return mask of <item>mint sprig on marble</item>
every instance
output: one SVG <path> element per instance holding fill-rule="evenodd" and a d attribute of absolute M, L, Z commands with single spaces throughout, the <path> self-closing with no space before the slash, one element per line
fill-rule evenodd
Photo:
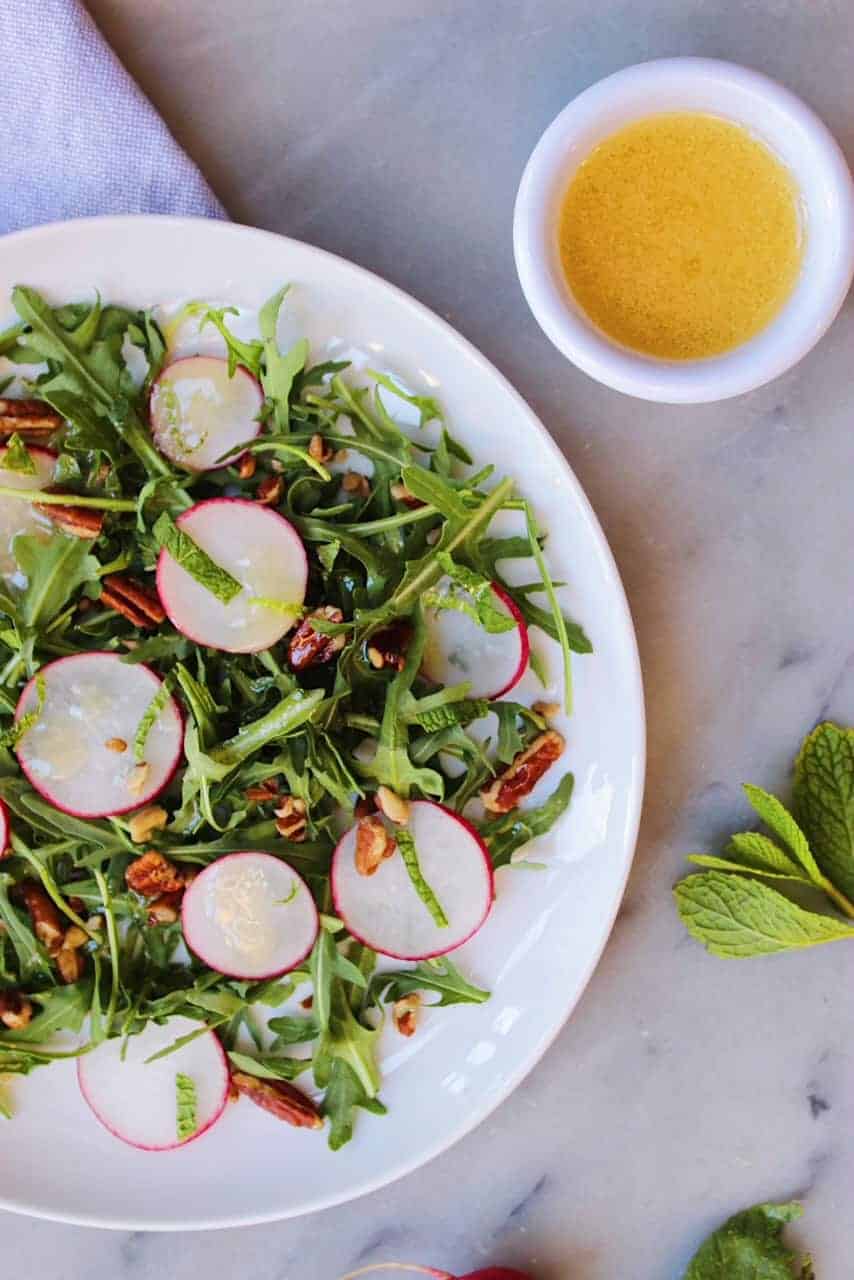
<path fill-rule="evenodd" d="M 745 785 L 746 796 L 769 834 L 751 830 L 733 835 L 722 855 L 692 854 L 688 861 L 705 869 L 677 883 L 674 893 L 679 914 L 689 931 L 713 954 L 731 959 L 799 949 L 854 936 L 854 730 L 823 722 L 805 740 L 796 759 L 792 812 L 777 798 L 755 786 Z"/>

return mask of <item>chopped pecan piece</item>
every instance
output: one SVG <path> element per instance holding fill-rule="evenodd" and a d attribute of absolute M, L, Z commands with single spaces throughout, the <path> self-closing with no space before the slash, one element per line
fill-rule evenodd
<path fill-rule="evenodd" d="M 72 505 L 33 503 L 34 509 L 50 519 L 54 525 L 67 535 L 87 539 L 93 539 L 99 536 L 103 528 L 104 512 L 97 509 L 85 508 Z"/>
<path fill-rule="evenodd" d="M 560 703 L 555 701 L 538 701 L 533 704 L 532 709 L 535 713 L 544 719 L 549 720 L 560 714 L 562 708 Z"/>
<path fill-rule="evenodd" d="M 68 929 L 65 934 L 62 944 L 62 949 L 76 950 L 85 945 L 89 940 L 89 936 L 83 929 L 76 925 L 72 925 Z"/>
<path fill-rule="evenodd" d="M 402 503 L 410 509 L 416 509 L 422 507 L 426 504 L 412 493 L 402 481 L 394 483 L 390 486 L 390 491 L 392 498 Z"/>
<path fill-rule="evenodd" d="M 149 850 L 130 864 L 125 873 L 125 878 L 129 888 L 144 897 L 156 898 L 162 895 L 182 892 L 185 883 L 181 872 L 176 865 L 162 854 L 154 850 Z"/>
<path fill-rule="evenodd" d="M 103 582 L 100 600 L 104 605 L 117 611 L 134 625 L 143 629 L 149 629 L 155 627 L 164 621 L 166 616 L 158 595 L 155 591 L 126 575 L 113 574 L 106 577 Z"/>
<path fill-rule="evenodd" d="M 412 625 L 404 619 L 398 619 L 387 626 L 380 629 L 371 635 L 368 643 L 367 656 L 371 666 L 378 670 L 388 667 L 401 671 L 405 663 L 406 653 L 413 634 Z"/>
<path fill-rule="evenodd" d="M 74 984 L 82 978 L 85 968 L 85 955 L 79 950 L 63 945 L 56 954 L 56 964 L 63 982 L 68 985 Z"/>
<path fill-rule="evenodd" d="M 278 832 L 282 837 L 294 842 L 300 842 L 305 839 L 307 826 L 306 809 L 305 801 L 297 797 L 288 796 L 283 799 L 282 805 L 274 810 L 276 820 L 275 824 Z"/>
<path fill-rule="evenodd" d="M 357 827 L 356 838 L 355 862 L 357 873 L 368 877 L 375 874 L 382 861 L 394 855 L 396 843 L 379 818 L 373 816 L 360 819 Z"/>
<path fill-rule="evenodd" d="M 263 478 L 257 488 L 255 496 L 257 501 L 263 505 L 276 506 L 280 503 L 284 494 L 284 481 L 282 475 L 268 475 Z"/>
<path fill-rule="evenodd" d="M 238 476 L 242 480 L 250 479 L 255 474 L 257 463 L 255 455 L 247 452 L 240 459 L 237 465 Z"/>
<path fill-rule="evenodd" d="M 129 832 L 131 839 L 134 843 L 143 843 L 156 831 L 165 829 L 168 821 L 168 814 L 161 806 L 151 805 L 140 810 L 132 816 L 129 822 Z M 133 790 L 130 782 L 128 787 Z"/>
<path fill-rule="evenodd" d="M 275 776 L 265 780 L 261 783 L 246 789 L 245 794 L 247 801 L 255 803 L 263 803 L 277 800 L 280 794 L 280 789 Z"/>
<path fill-rule="evenodd" d="M 393 1006 L 393 1020 L 396 1030 L 402 1035 L 408 1038 L 415 1034 L 417 1027 L 417 1020 L 422 1001 L 418 993 L 414 992 L 396 1001 Z"/>
<path fill-rule="evenodd" d="M 0 990 L 0 1021 L 6 1029 L 16 1031 L 23 1030 L 30 1023 L 33 1011 L 31 1002 L 20 992 L 14 989 Z"/>
<path fill-rule="evenodd" d="M 386 786 L 380 786 L 377 790 L 375 798 L 379 808 L 386 818 L 396 825 L 407 825 L 410 815 L 410 809 L 408 801 Z"/>
<path fill-rule="evenodd" d="M 114 753 L 121 754 L 127 751 L 128 747 L 128 743 L 125 739 L 118 737 L 113 737 L 105 741 L 105 747 Z"/>
<path fill-rule="evenodd" d="M 514 809 L 524 797 L 528 795 L 547 770 L 561 755 L 565 746 L 564 738 L 554 730 L 548 730 L 540 735 L 524 750 L 517 755 L 511 764 L 486 787 L 480 793 L 485 808 L 492 813 L 501 814 L 507 813 Z"/>
<path fill-rule="evenodd" d="M 249 1098 L 257 1105 L 282 1120 L 296 1127 L 318 1129 L 323 1126 L 323 1120 L 317 1107 L 304 1093 L 285 1081 L 260 1079 L 243 1072 L 232 1072 L 231 1083 L 239 1094 Z"/>
<path fill-rule="evenodd" d="M 353 471 L 349 471 L 345 473 L 341 483 L 343 491 L 365 499 L 370 496 L 370 485 L 367 477 L 360 473 Z"/>
<path fill-rule="evenodd" d="M 25 906 L 31 918 L 34 933 L 50 954 L 55 955 L 61 947 L 65 931 L 58 909 L 41 885 L 32 880 L 25 880 L 20 887 Z"/>
<path fill-rule="evenodd" d="M 345 647 L 346 639 L 344 635 L 325 635 L 313 628 L 311 619 L 320 619 L 334 623 L 341 623 L 344 619 L 341 610 L 332 606 L 324 606 L 315 610 L 304 619 L 292 636 L 288 644 L 288 657 L 291 667 L 297 672 L 309 667 L 330 662 Z"/>
<path fill-rule="evenodd" d="M 0 436 L 9 436 L 16 432 L 24 436 L 36 436 L 44 438 L 50 435 L 62 425 L 63 418 L 47 404 L 35 399 L 15 399 L 1 398 L 0 403 Z"/>
<path fill-rule="evenodd" d="M 333 458 L 335 450 L 325 440 L 321 434 L 317 433 L 312 436 L 309 443 L 308 450 L 310 456 L 317 461 L 323 464 L 329 461 Z"/>
<path fill-rule="evenodd" d="M 177 891 L 163 894 L 148 905 L 147 914 L 147 923 L 153 927 L 175 923 L 179 919 L 182 891 Z"/>

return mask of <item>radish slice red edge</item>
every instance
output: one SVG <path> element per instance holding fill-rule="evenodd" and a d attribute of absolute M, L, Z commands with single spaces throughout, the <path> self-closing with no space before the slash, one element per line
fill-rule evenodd
<path fill-rule="evenodd" d="M 236 448 L 255 438 L 261 430 L 260 415 L 264 401 L 263 391 L 254 376 L 239 365 L 229 377 L 228 360 L 213 356 L 193 356 L 176 360 L 164 368 L 153 385 L 149 403 L 149 415 L 153 439 L 162 453 L 177 465 L 193 471 L 207 471 L 237 460 Z"/>
<path fill-rule="evenodd" d="M 467 681 L 470 685 L 469 697 L 494 700 L 503 697 L 521 681 L 528 667 L 530 652 L 528 629 L 520 610 L 504 588 L 492 582 L 492 591 L 516 625 L 513 629 L 498 633 L 488 633 L 469 615 L 450 609 L 426 609 L 427 639 L 422 667 L 424 674 L 436 683 L 447 686 Z"/>
<path fill-rule="evenodd" d="M 488 851 L 478 832 L 466 819 L 433 801 L 412 801 L 408 828 L 415 842 L 421 872 L 448 919 L 448 927 L 438 926 L 414 887 L 399 852 L 382 862 L 374 874 L 368 877 L 355 870 L 356 827 L 351 828 L 338 843 L 332 860 L 331 883 L 335 909 L 352 935 L 378 952 L 398 959 L 417 960 L 442 955 L 462 945 L 482 926 L 490 911 L 494 894 L 493 871 Z"/>
<path fill-rule="evenodd" d="M 232 977 L 253 981 L 277 976 L 298 966 L 312 950 L 319 927 L 318 913 L 307 885 L 287 862 L 266 853 L 249 851 L 226 855 L 205 868 L 185 892 L 182 905 L 182 924 L 186 945 L 210 968 Z"/>
<path fill-rule="evenodd" d="M 11 835 L 11 818 L 9 809 L 5 801 L 0 800 L 0 858 L 9 847 Z"/>
<path fill-rule="evenodd" d="M 308 562 L 302 540 L 290 522 L 271 509 L 256 502 L 231 498 L 217 498 L 200 502 L 182 514 L 176 522 L 217 564 L 242 583 L 243 590 L 226 605 L 182 568 L 165 549 L 160 552 L 157 569 L 157 588 L 164 608 L 174 626 L 198 644 L 230 652 L 254 652 L 270 648 L 292 627 L 304 599 L 308 577 Z"/>
<path fill-rule="evenodd" d="M 19 764 L 35 790 L 61 811 L 82 818 L 112 817 L 149 804 L 168 783 L 182 758 L 183 722 L 177 702 L 170 696 L 145 739 L 143 764 L 135 761 L 134 740 L 141 721 L 163 683 L 145 664 L 125 664 L 115 653 L 96 651 L 64 657 L 46 665 L 24 688 L 16 708 L 15 721 L 38 708 L 38 679 L 44 679 L 45 701 L 34 725 L 24 733 L 16 747 Z"/>
<path fill-rule="evenodd" d="M 184 1017 L 173 1017 L 161 1026 L 150 1022 L 139 1035 L 109 1039 L 78 1060 L 78 1080 L 82 1095 L 100 1122 L 116 1137 L 143 1151 L 164 1151 L 187 1145 L 205 1133 L 220 1118 L 228 1102 L 229 1072 L 223 1048 L 212 1030 L 195 1037 L 192 1041 L 155 1062 L 145 1060 L 171 1045 L 181 1037 L 199 1031 L 200 1023 Z M 195 1131 L 182 1139 L 178 1133 L 178 1074 L 190 1078 L 195 1092 Z"/>

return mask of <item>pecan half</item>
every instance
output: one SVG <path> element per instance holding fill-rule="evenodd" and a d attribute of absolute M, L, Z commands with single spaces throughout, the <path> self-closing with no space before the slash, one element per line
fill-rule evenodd
<path fill-rule="evenodd" d="M 62 945 L 56 955 L 56 964 L 63 982 L 68 985 L 74 984 L 82 978 L 85 968 L 85 956 L 80 950 Z"/>
<path fill-rule="evenodd" d="M 396 1001 L 393 1006 L 393 1020 L 396 1030 L 402 1035 L 408 1038 L 415 1034 L 417 1027 L 417 1019 L 421 1004 L 421 997 L 414 992 Z"/>
<path fill-rule="evenodd" d="M 93 539 L 99 536 L 103 528 L 104 512 L 96 509 L 77 507 L 73 505 L 33 503 L 34 509 L 50 519 L 54 525 L 67 535 L 82 538 Z"/>
<path fill-rule="evenodd" d="M 20 887 L 25 906 L 31 918 L 34 933 L 50 954 L 55 955 L 61 947 L 65 931 L 58 909 L 41 885 L 32 880 L 25 880 Z"/>
<path fill-rule="evenodd" d="M 381 820 L 375 816 L 361 818 L 357 826 L 355 858 L 355 865 L 358 873 L 365 876 L 374 875 L 384 859 L 392 857 L 396 848 L 395 840 L 387 831 Z"/>
<path fill-rule="evenodd" d="M 257 501 L 263 505 L 276 506 L 280 503 L 284 494 L 284 481 L 282 475 L 267 475 L 261 481 L 257 488 L 255 496 Z"/>
<path fill-rule="evenodd" d="M 238 475 L 241 480 L 245 480 L 249 479 L 255 474 L 257 463 L 255 456 L 247 451 L 240 459 L 237 465 L 237 469 Z"/>
<path fill-rule="evenodd" d="M 168 820 L 168 814 L 161 806 L 151 805 L 140 810 L 132 816 L 129 822 L 129 832 L 131 839 L 134 843 L 143 843 L 156 831 L 162 830 L 166 827 Z M 129 789 L 134 790 L 129 781 Z"/>
<path fill-rule="evenodd" d="M 31 1002 L 20 992 L 14 989 L 8 989 L 0 992 L 0 1023 L 9 1030 L 18 1031 L 22 1030 L 30 1023 L 33 1011 Z"/>
<path fill-rule="evenodd" d="M 149 850 L 130 864 L 126 870 L 125 877 L 128 887 L 143 897 L 157 898 L 164 894 L 181 893 L 184 887 L 184 879 L 178 867 L 162 854 L 154 850 Z"/>
<path fill-rule="evenodd" d="M 0 436 L 9 436 L 16 432 L 24 436 L 36 436 L 44 438 L 50 435 L 62 425 L 63 418 L 47 404 L 35 399 L 13 399 L 1 398 L 0 403 Z"/>
<path fill-rule="evenodd" d="M 318 462 L 323 463 L 330 461 L 333 457 L 335 452 L 332 446 L 325 440 L 321 434 L 317 433 L 311 437 L 308 448 L 309 455 Z"/>
<path fill-rule="evenodd" d="M 344 492 L 365 499 L 369 497 L 371 492 L 370 485 L 367 477 L 359 472 L 351 471 L 347 471 L 342 480 L 341 485 Z"/>
<path fill-rule="evenodd" d="M 517 755 L 511 764 L 486 787 L 480 793 L 485 808 L 492 813 L 500 814 L 507 813 L 514 809 L 524 797 L 528 795 L 547 770 L 563 753 L 565 742 L 562 736 L 554 730 L 548 730 L 540 735 L 524 750 Z"/>
<path fill-rule="evenodd" d="M 406 653 L 413 634 L 412 624 L 402 618 L 378 630 L 368 639 L 367 656 L 371 666 L 378 670 L 390 667 L 400 671 L 405 664 Z"/>
<path fill-rule="evenodd" d="M 329 636 L 313 629 L 312 619 L 320 619 L 334 623 L 343 623 L 343 614 L 340 609 L 330 606 L 324 606 L 315 610 L 304 619 L 292 636 L 288 644 L 288 659 L 293 670 L 300 671 L 309 667 L 330 662 L 345 647 L 346 637 L 342 635 Z"/>
<path fill-rule="evenodd" d="M 247 801 L 254 803 L 263 803 L 273 801 L 278 799 L 280 794 L 280 789 L 274 776 L 265 780 L 261 783 L 250 787 L 246 789 L 245 794 Z"/>
<path fill-rule="evenodd" d="M 305 802 L 298 797 L 288 796 L 283 799 L 282 805 L 274 810 L 276 830 L 284 838 L 294 842 L 300 842 L 305 839 L 307 827 L 306 808 Z"/>
<path fill-rule="evenodd" d="M 410 807 L 408 801 L 386 786 L 381 786 L 377 789 L 375 797 L 377 805 L 386 818 L 396 825 L 407 825 L 410 815 Z"/>
<path fill-rule="evenodd" d="M 101 601 L 104 605 L 117 611 L 134 625 L 143 629 L 149 629 L 155 627 L 164 621 L 166 616 L 157 592 L 127 575 L 113 574 L 106 577 L 102 583 Z"/>
<path fill-rule="evenodd" d="M 318 1129 L 322 1127 L 324 1122 L 316 1105 L 302 1092 L 285 1081 L 260 1079 L 243 1072 L 232 1072 L 231 1083 L 239 1094 L 248 1098 L 261 1108 L 295 1127 Z"/>

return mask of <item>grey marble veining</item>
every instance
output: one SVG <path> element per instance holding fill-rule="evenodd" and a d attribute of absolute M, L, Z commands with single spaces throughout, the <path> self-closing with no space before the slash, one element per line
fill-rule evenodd
<path fill-rule="evenodd" d="M 260 0 L 91 0 L 97 19 L 237 218 L 315 242 L 374 268 L 448 317 L 508 374 L 549 425 L 589 493 L 617 555 L 637 621 L 647 688 L 651 740 L 647 800 L 636 865 L 612 941 L 573 1019 L 535 1072 L 497 1114 L 445 1156 L 391 1188 L 343 1208 L 295 1222 L 208 1235 L 111 1235 L 3 1217 L 3 1256 L 25 1259 L 37 1280 L 196 1280 L 332 1280 L 357 1263 L 407 1257 L 462 1271 L 496 1260 L 528 1268 L 542 1280 L 674 1280 L 701 1236 L 727 1214 L 757 1199 L 801 1194 L 808 1207 L 801 1234 L 813 1249 L 820 1280 L 847 1280 L 854 1272 L 850 1232 L 854 1163 L 854 996 L 850 950 L 843 945 L 740 965 L 711 959 L 685 936 L 668 896 L 687 850 L 709 848 L 747 815 L 737 784 L 746 779 L 779 789 L 800 736 L 823 714 L 854 724 L 854 435 L 850 392 L 854 318 L 851 301 L 827 338 L 796 370 L 755 394 L 727 404 L 686 409 L 642 405 L 598 387 L 562 360 L 543 338 L 521 299 L 512 264 L 510 230 L 513 195 L 526 156 L 545 124 L 575 92 L 610 70 L 652 56 L 695 52 L 743 61 L 781 78 L 816 107 L 854 157 L 854 13 L 849 0 L 374 0 L 313 6 Z"/>

